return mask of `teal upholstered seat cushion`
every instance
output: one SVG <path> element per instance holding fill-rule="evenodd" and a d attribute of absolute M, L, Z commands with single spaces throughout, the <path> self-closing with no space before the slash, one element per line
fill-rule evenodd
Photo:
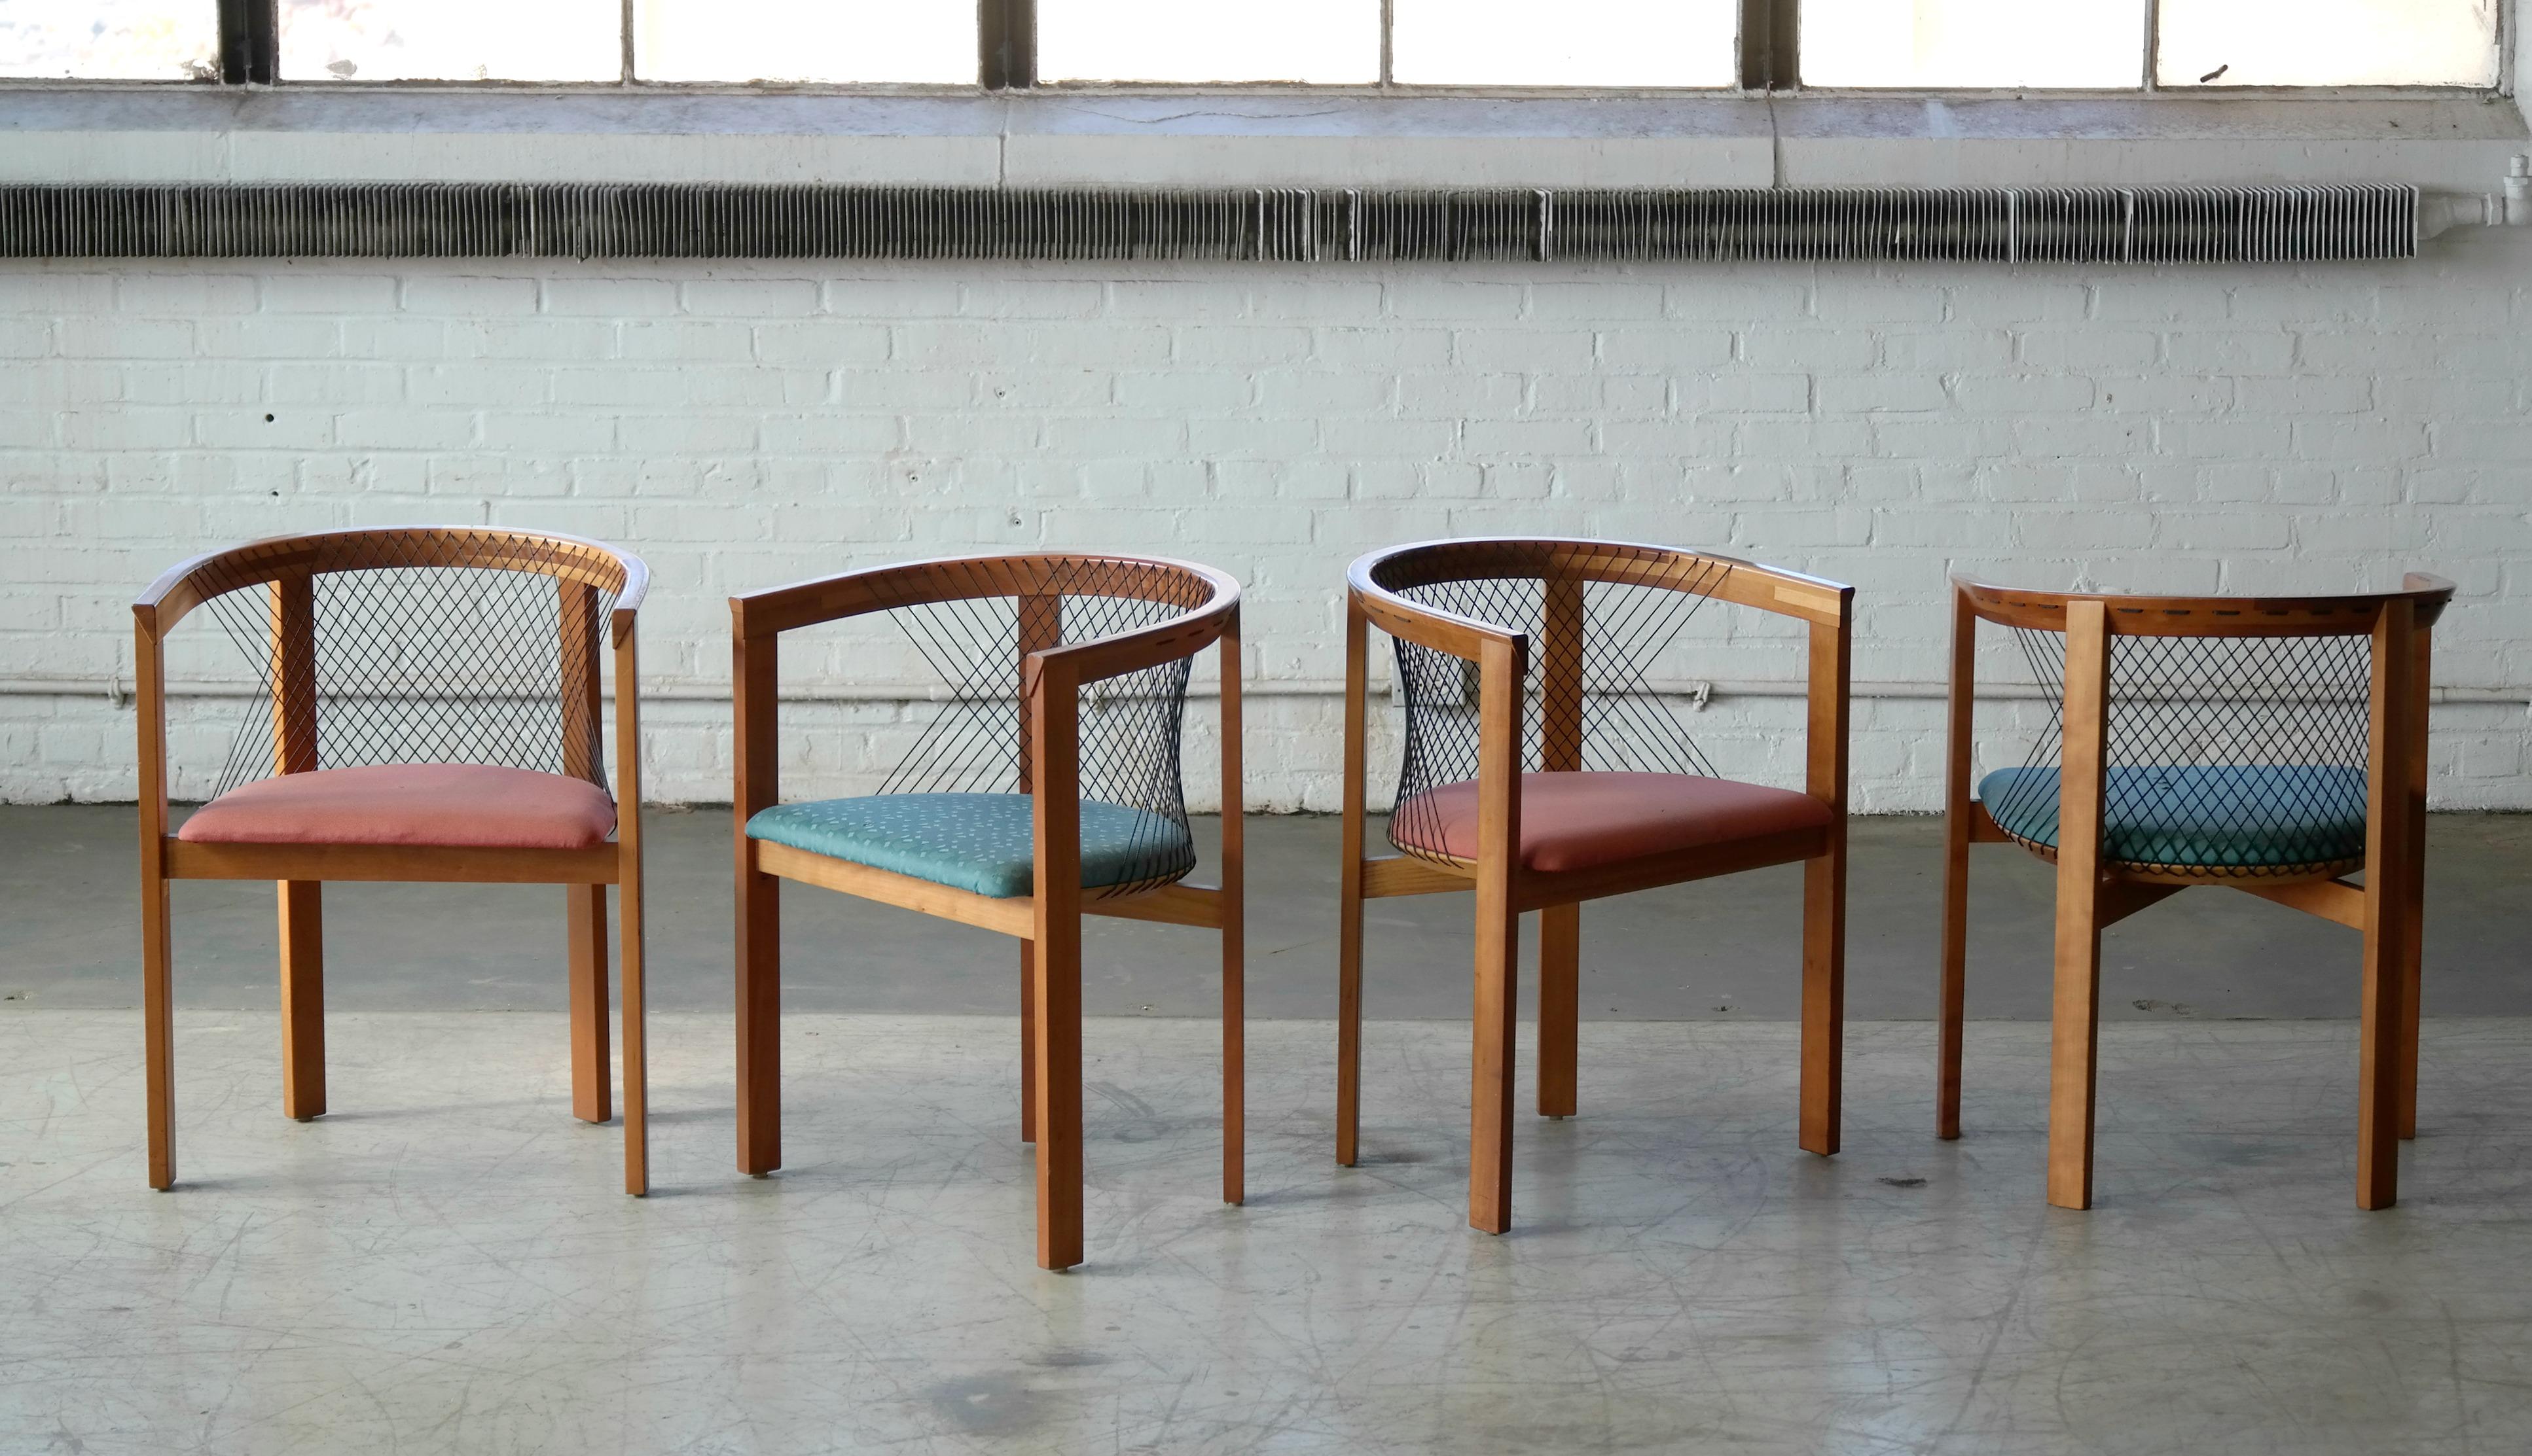
<path fill-rule="evenodd" d="M 2268 868 L 2361 860 L 2366 850 L 2367 781 L 2363 769 L 2327 765 L 2114 766 L 2104 774 L 2104 854 L 2106 859 L 2132 864 L 2216 868 Z M 2060 778 L 2055 768 L 2020 767 L 1994 771 L 1981 780 L 1979 796 L 1997 825 L 2016 838 L 2054 848 L 2058 840 Z"/>
<path fill-rule="evenodd" d="M 1026 897 L 1033 889 L 1033 799 L 1021 794 L 928 793 L 884 795 L 778 805 L 753 815 L 745 828 L 749 837 L 998 898 Z M 1160 814 L 1094 800 L 1080 802 L 1082 887 L 1093 888 L 1148 880 L 1175 880 L 1192 868 L 1195 855 L 1185 829 Z"/>

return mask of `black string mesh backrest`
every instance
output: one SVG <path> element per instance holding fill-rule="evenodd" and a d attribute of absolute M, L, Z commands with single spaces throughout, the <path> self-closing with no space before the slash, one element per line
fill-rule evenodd
<path fill-rule="evenodd" d="M 1477 576 L 1479 558 L 1472 555 L 1468 578 L 1388 587 L 1412 602 L 1529 637 L 1522 697 L 1521 760 L 1524 771 L 1634 771 L 1717 776 L 1714 766 L 1695 742 L 1671 697 L 1655 691 L 1653 665 L 1730 574 L 1731 562 L 1695 560 L 1687 583 L 1676 588 L 1606 582 L 1572 582 L 1556 588 L 1579 597 L 1581 632 L 1548 630 L 1549 581 L 1539 576 Z M 1389 836 L 1401 851 L 1428 859 L 1445 840 L 1442 803 L 1430 791 L 1478 778 L 1481 667 L 1475 662 L 1394 637 L 1404 734 L 1403 761 Z M 1580 685 L 1579 734 L 1550 741 L 1547 717 L 1550 682 Z"/>
<path fill-rule="evenodd" d="M 2368 636 L 2165 637 L 2121 634 L 2110 637 L 2103 819 L 2113 858 L 2122 863 L 2247 876 L 2310 872 L 2314 868 L 2361 863 L 2370 737 L 2371 641 Z M 2018 773 L 2008 775 L 1988 813 L 2002 825 L 2056 822 L 2063 728 L 2065 638 L 2061 632 L 2017 627 L 2015 637 L 2049 703 L 2049 718 Z"/>
<path fill-rule="evenodd" d="M 1139 596 L 1117 595 L 1119 563 L 1056 563 L 1041 589 L 1026 596 L 995 593 L 994 563 L 943 563 L 935 570 L 969 574 L 976 595 L 890 608 L 885 615 L 903 631 L 948 691 L 912 747 L 882 782 L 878 793 L 1026 794 L 1029 790 L 1030 726 L 1021 693 L 1021 664 L 1027 652 L 1098 640 L 1158 625 L 1204 605 L 1212 592 L 1205 580 L 1180 570 L 1132 569 Z M 1193 654 L 1082 687 L 1078 709 L 1079 796 L 1086 806 L 1108 806 L 1131 816 L 1102 815 L 1126 824 L 1122 878 L 1087 892 L 1101 899 L 1176 881 L 1196 865 L 1180 774 L 1184 710 Z"/>
<path fill-rule="evenodd" d="M 259 690 L 236 733 L 212 796 L 282 771 L 417 763 L 488 764 L 568 775 L 607 788 L 598 701 L 598 660 L 616 596 L 606 588 L 521 568 L 437 564 L 448 556 L 438 537 L 426 533 L 368 542 L 363 565 L 306 572 L 221 590 L 203 603 L 248 661 Z"/>

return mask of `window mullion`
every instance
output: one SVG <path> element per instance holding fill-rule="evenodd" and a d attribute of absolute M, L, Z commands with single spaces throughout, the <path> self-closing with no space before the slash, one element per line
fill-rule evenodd
<path fill-rule="evenodd" d="M 277 76 L 277 0 L 218 0 L 221 82 L 230 84 L 271 84 Z"/>
<path fill-rule="evenodd" d="M 1741 84 L 1744 89 L 1756 91 L 1789 90 L 1799 87 L 1799 0 L 1741 0 L 1739 36 Z"/>
<path fill-rule="evenodd" d="M 980 84 L 987 89 L 1028 88 L 1036 85 L 1036 0 L 979 0 Z"/>

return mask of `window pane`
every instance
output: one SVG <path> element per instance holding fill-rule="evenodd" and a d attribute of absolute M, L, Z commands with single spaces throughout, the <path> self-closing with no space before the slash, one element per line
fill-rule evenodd
<path fill-rule="evenodd" d="M 2499 77 L 2495 9 L 2491 0 L 2161 0 L 2158 83 L 2169 86 L 2220 85 L 2417 84 L 2494 86 Z"/>
<path fill-rule="evenodd" d="M 216 80 L 218 31 L 215 0 L 0 0 L 0 77 L 50 79 Z"/>
<path fill-rule="evenodd" d="M 794 0 L 636 0 L 636 74 L 646 80 L 673 82 L 944 83 L 973 84 L 979 77 L 976 0 L 824 0 L 813 6 Z"/>
<path fill-rule="evenodd" d="M 616 81 L 620 75 L 620 0 L 279 0 L 280 73 L 284 80 L 489 80 L 578 82 Z"/>
<path fill-rule="evenodd" d="M 1604 86 L 1730 86 L 1738 81 L 1735 51 L 1739 0 L 1394 0 L 1393 77 L 1404 84 Z"/>
<path fill-rule="evenodd" d="M 1380 0 L 1038 0 L 1037 74 L 1045 81 L 1135 81 L 1176 83 L 1287 81 L 1325 84 L 1368 84 L 1378 81 Z"/>
<path fill-rule="evenodd" d="M 2011 87 L 2132 88 L 2142 86 L 2145 0 L 1804 0 L 1800 14 L 1801 79 L 1807 85 L 1870 87 Z"/>

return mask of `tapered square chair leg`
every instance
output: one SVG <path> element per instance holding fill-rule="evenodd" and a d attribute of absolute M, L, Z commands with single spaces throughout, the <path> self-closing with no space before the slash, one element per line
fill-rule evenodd
<path fill-rule="evenodd" d="M 610 979 L 606 920 L 607 888 L 604 885 L 565 885 L 573 1106 L 574 1116 L 587 1123 L 603 1124 L 612 1119 L 612 1050 L 608 1023 Z"/>
<path fill-rule="evenodd" d="M 321 884 L 314 881 L 281 881 L 277 883 L 283 1055 L 282 1099 L 285 1116 L 307 1122 L 326 1112 Z"/>
<path fill-rule="evenodd" d="M 1581 904 L 1544 907 L 1539 918 L 1538 1114 L 1559 1119 L 1575 1116 L 1579 1103 L 1579 993 Z"/>

